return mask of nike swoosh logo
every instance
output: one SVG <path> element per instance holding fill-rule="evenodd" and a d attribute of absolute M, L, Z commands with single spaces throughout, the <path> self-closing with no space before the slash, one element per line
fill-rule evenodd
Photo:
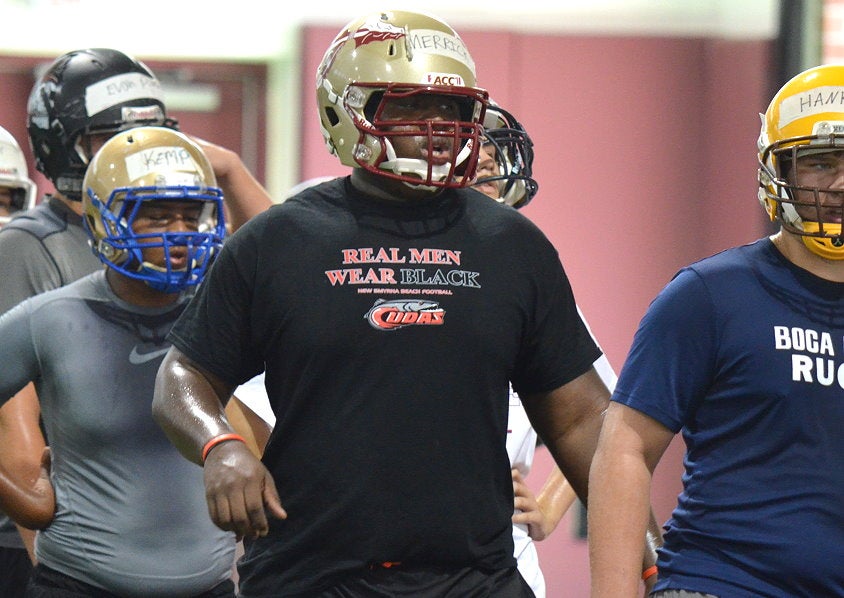
<path fill-rule="evenodd" d="M 164 355 L 169 351 L 169 347 L 147 353 L 139 353 L 136 345 L 134 346 L 129 356 L 129 362 L 134 365 L 139 365 L 150 361 Z"/>

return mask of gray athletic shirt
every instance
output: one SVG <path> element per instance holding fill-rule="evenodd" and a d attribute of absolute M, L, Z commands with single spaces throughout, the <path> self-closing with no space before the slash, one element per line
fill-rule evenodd
<path fill-rule="evenodd" d="M 81 218 L 56 198 L 49 198 L 36 207 L 17 216 L 0 230 L 0 313 L 7 311 L 28 297 L 65 285 L 103 267 L 91 250 Z"/>
<path fill-rule="evenodd" d="M 72 211 L 60 200 L 47 196 L 39 205 L 30 210 L 20 213 L 0 230 L 0 313 L 4 313 L 28 297 L 65 285 L 103 267 L 91 250 L 81 217 Z M 24 545 L 18 532 L 11 520 L 0 511 L 0 546 L 23 549 Z"/>
<path fill-rule="evenodd" d="M 163 339 L 184 305 L 164 309 L 138 308 L 119 300 L 109 288 L 102 270 L 67 286 L 32 297 L 0 317 L 0 403 L 5 402 L 29 381 L 34 379 L 52 452 L 52 481 L 56 491 L 57 511 L 52 525 L 38 534 L 36 553 L 40 563 L 82 581 L 125 596 L 183 596 L 204 592 L 229 577 L 233 563 L 235 546 L 234 535 L 221 531 L 211 522 L 206 505 L 202 469 L 179 454 L 150 415 L 155 375 L 169 344 Z"/>

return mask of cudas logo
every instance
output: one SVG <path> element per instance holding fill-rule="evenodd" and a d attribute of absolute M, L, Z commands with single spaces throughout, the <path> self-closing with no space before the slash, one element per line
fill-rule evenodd
<path fill-rule="evenodd" d="M 427 326 L 443 324 L 445 312 L 437 302 L 420 300 L 393 300 L 387 301 L 380 298 L 364 317 L 374 329 L 391 331 L 408 326 L 415 325 Z"/>

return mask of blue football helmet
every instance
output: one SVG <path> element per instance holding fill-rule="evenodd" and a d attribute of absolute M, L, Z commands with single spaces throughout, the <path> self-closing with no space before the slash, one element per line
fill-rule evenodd
<path fill-rule="evenodd" d="M 84 223 L 91 239 L 93 251 L 103 263 L 128 277 L 142 280 L 151 287 L 162 292 L 175 293 L 200 283 L 221 246 L 226 233 L 222 191 L 217 186 L 215 175 L 209 161 L 199 146 L 182 133 L 163 127 L 139 127 L 118 134 L 105 143 L 93 158 L 83 181 Z M 135 231 L 136 220 L 158 202 L 197 202 L 202 206 L 194 223 L 176 231 L 164 229 L 142 234 Z M 158 248 L 163 249 L 164 263 L 153 263 L 144 257 L 144 253 Z"/>

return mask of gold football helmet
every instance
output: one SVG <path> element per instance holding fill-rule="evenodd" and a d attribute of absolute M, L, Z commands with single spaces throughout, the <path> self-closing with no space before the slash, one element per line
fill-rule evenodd
<path fill-rule="evenodd" d="M 429 188 L 466 186 L 471 183 L 477 165 L 478 147 L 487 100 L 487 92 L 475 86 L 476 80 L 474 63 L 464 43 L 455 31 L 441 20 L 421 13 L 405 11 L 391 11 L 369 15 L 350 22 L 336 37 L 326 52 L 317 72 L 317 99 L 322 131 L 329 151 L 337 156 L 344 165 L 362 168 L 386 177 Z M 460 120 L 383 121 L 381 117 L 384 105 L 416 94 L 443 96 L 458 103 L 461 113 Z M 410 159 L 397 156 L 391 140 L 398 136 L 427 137 L 428 155 L 436 148 L 449 148 L 452 158 L 444 164 L 422 159 Z"/>
<path fill-rule="evenodd" d="M 143 280 L 154 289 L 171 293 L 199 283 L 222 244 L 225 232 L 222 192 L 218 187 L 211 164 L 199 146 L 183 134 L 169 128 L 148 126 L 135 128 L 119 133 L 107 141 L 92 159 L 83 181 L 83 221 L 91 239 L 93 251 L 103 263 L 129 277 Z M 150 202 L 202 202 L 196 230 L 138 234 L 132 229 L 140 208 Z M 143 250 L 152 247 L 163 247 L 166 260 L 164 267 L 144 261 Z M 177 269 L 170 266 L 171 251 L 177 247 L 187 252 L 186 267 Z"/>
<path fill-rule="evenodd" d="M 842 233 L 843 206 L 832 208 L 822 203 L 822 195 L 834 194 L 844 197 L 844 188 L 824 188 L 802 185 L 793 170 L 799 157 L 822 152 L 844 152 L 844 65 L 823 65 L 806 70 L 788 81 L 774 97 L 762 119 L 762 126 L 758 144 L 758 161 L 759 199 L 772 221 L 779 221 L 784 229 L 800 236 L 809 250 L 823 258 L 837 260 L 844 259 L 844 237 Z M 803 199 L 797 198 L 800 190 Z"/>
<path fill-rule="evenodd" d="M 0 126 L 0 186 L 10 189 L 12 193 L 10 212 L 10 216 L 0 215 L 0 226 L 8 222 L 14 213 L 30 209 L 35 206 L 36 198 L 36 186 L 28 176 L 28 169 L 24 155 L 16 139 L 4 128 Z"/>

